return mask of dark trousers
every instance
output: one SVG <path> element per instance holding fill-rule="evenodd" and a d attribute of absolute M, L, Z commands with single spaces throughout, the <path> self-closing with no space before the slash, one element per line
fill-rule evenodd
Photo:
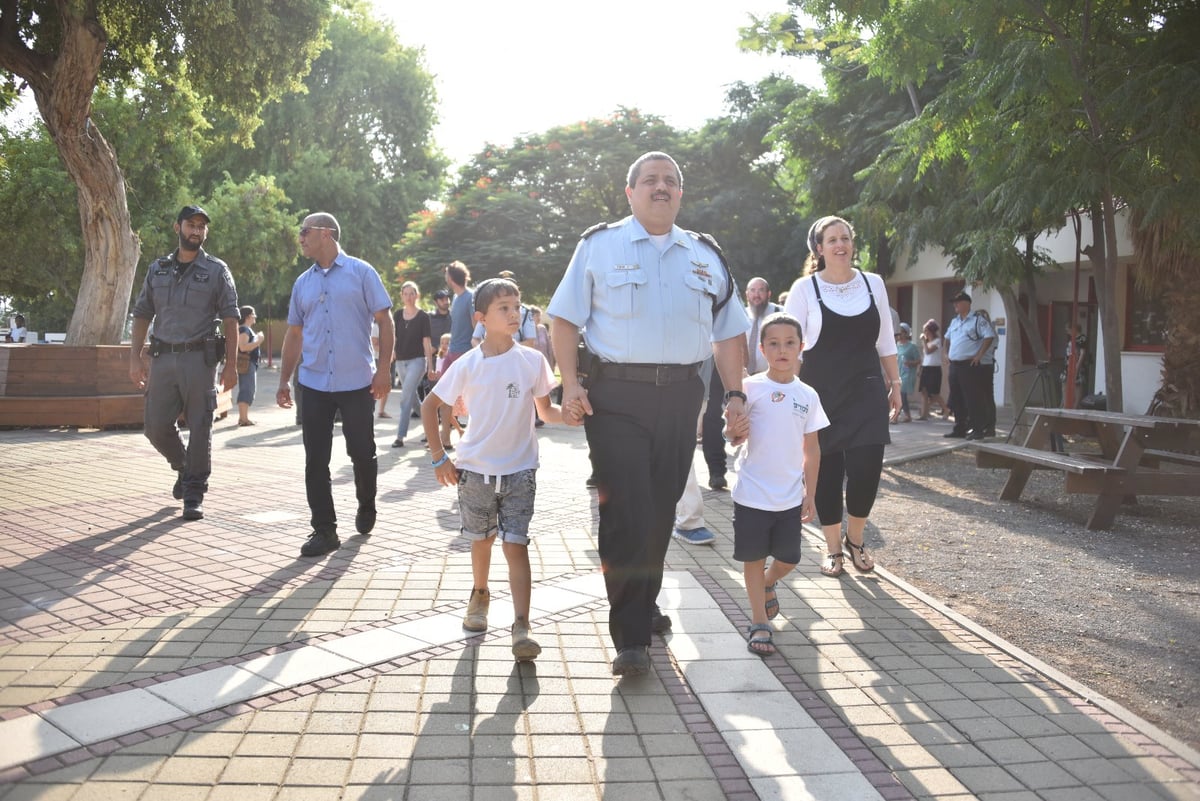
<path fill-rule="evenodd" d="M 182 474 L 184 499 L 190 501 L 201 501 L 207 489 L 211 468 L 211 450 L 213 418 L 217 403 L 217 389 L 215 383 L 215 367 L 207 365 L 202 351 L 191 351 L 183 353 L 163 353 L 151 360 L 144 412 L 144 433 L 155 449 L 167 459 L 171 467 Z M 186 448 L 177 428 L 177 419 L 182 412 L 185 417 L 189 434 Z"/>
<path fill-rule="evenodd" d="M 989 414 L 992 404 L 988 395 L 992 365 L 971 365 L 968 361 L 950 362 L 949 377 L 953 410 L 955 417 L 954 431 L 963 435 L 972 429 L 982 433 L 995 425 L 994 412 Z"/>
<path fill-rule="evenodd" d="M 314 531 L 336 533 L 337 519 L 332 495 L 330 465 L 335 415 L 340 410 L 347 453 L 352 460 L 357 500 L 360 508 L 375 508 L 378 469 L 373 429 L 375 401 L 368 388 L 341 392 L 322 392 L 297 384 L 302 398 L 302 429 L 306 460 L 305 467 L 306 494 L 311 513 L 311 524 Z"/>
<path fill-rule="evenodd" d="M 819 521 L 822 526 L 840 524 L 843 517 L 843 485 L 845 489 L 845 510 L 851 517 L 868 518 L 875 500 L 880 482 L 885 445 L 874 444 L 854 447 L 843 451 L 822 452 L 814 496 L 814 503 Z"/>
<path fill-rule="evenodd" d="M 700 377 L 665 386 L 601 378 L 588 389 L 593 412 L 585 424 L 593 470 L 599 496 L 599 550 L 610 607 L 609 631 L 615 648 L 648 645 L 651 639 L 651 617 L 662 582 L 663 564 L 670 541 L 676 503 L 682 494 L 695 450 L 695 427 L 704 393 Z"/>
<path fill-rule="evenodd" d="M 701 423 L 702 450 L 710 477 L 725 476 L 727 469 L 727 458 L 723 433 L 725 423 L 723 415 L 724 394 L 725 390 L 719 374 L 714 366 L 709 384 L 708 400 Z"/>

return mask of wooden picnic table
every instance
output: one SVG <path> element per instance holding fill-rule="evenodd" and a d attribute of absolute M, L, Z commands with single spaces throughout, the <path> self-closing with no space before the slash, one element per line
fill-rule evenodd
<path fill-rule="evenodd" d="M 1023 412 L 1032 418 L 1023 444 L 974 442 L 978 467 L 1007 468 L 1011 472 L 999 498 L 1018 501 L 1034 469 L 1058 469 L 1066 474 L 1066 492 L 1098 496 L 1087 524 L 1088 529 L 1109 529 L 1122 502 L 1135 503 L 1138 495 L 1163 495 L 1200 496 L 1200 421 L 1081 409 L 1028 408 Z M 1062 438 L 1058 434 L 1093 440 L 1098 444 L 1098 453 L 1064 453 L 1050 449 Z"/>

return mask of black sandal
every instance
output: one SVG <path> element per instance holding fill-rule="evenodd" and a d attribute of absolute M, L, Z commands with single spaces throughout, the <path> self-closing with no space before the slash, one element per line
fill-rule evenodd
<path fill-rule="evenodd" d="M 843 552 L 839 551 L 840 552 L 827 554 L 821 567 L 820 571 L 823 575 L 831 577 L 840 577 L 844 572 L 844 565 L 843 567 L 844 556 Z"/>
<path fill-rule="evenodd" d="M 773 629 L 767 624 L 754 624 L 749 627 L 747 649 L 752 653 L 762 657 L 766 657 L 775 654 L 776 650 L 773 641 Z M 764 632 L 766 636 L 754 636 L 760 632 Z"/>
<path fill-rule="evenodd" d="M 857 545 L 848 540 L 848 535 L 844 540 L 844 544 L 850 549 L 851 560 L 857 570 L 864 573 L 871 573 L 874 569 L 874 563 L 869 554 L 865 551 L 865 540 L 863 545 Z M 860 564 L 860 558 L 864 562 Z M 871 559 L 869 563 L 865 560 Z"/>

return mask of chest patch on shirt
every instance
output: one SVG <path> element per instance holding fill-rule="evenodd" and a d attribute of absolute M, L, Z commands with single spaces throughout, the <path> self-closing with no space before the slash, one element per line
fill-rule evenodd
<path fill-rule="evenodd" d="M 507 397 L 511 399 L 516 399 L 520 397 L 520 390 L 517 384 L 515 383 L 509 383 L 506 388 Z"/>
<path fill-rule="evenodd" d="M 776 403 L 782 402 L 786 397 L 785 393 L 778 391 L 772 391 L 770 398 L 771 402 Z"/>
<path fill-rule="evenodd" d="M 694 260 L 690 262 L 693 266 L 692 272 L 706 281 L 711 283 L 712 276 L 709 270 L 709 265 L 706 263 L 698 262 Z"/>
<path fill-rule="evenodd" d="M 210 277 L 207 272 L 195 272 L 192 277 L 193 282 L 200 283 L 207 283 Z"/>

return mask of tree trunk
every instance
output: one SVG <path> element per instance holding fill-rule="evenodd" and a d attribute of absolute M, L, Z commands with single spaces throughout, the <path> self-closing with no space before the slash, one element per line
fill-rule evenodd
<path fill-rule="evenodd" d="M 1105 374 L 1105 389 L 1107 408 L 1111 411 L 1123 412 L 1123 386 L 1121 372 L 1121 342 L 1116 297 L 1117 254 L 1114 199 L 1108 195 L 1091 208 L 1093 242 L 1085 251 L 1093 269 L 1099 303 L 1100 327 L 1102 333 Z"/>
<path fill-rule="evenodd" d="M 61 48 L 47 69 L 32 56 L 16 53 L 20 67 L 31 61 L 28 75 L 16 68 L 12 69 L 29 83 L 42 117 L 67 172 L 76 185 L 85 256 L 81 285 L 65 342 L 69 345 L 118 344 L 121 340 L 140 248 L 131 228 L 124 182 L 114 151 L 90 119 L 91 100 L 108 38 L 97 20 L 94 7 L 90 6 L 87 11 L 78 13 L 62 12 L 63 34 Z"/>

